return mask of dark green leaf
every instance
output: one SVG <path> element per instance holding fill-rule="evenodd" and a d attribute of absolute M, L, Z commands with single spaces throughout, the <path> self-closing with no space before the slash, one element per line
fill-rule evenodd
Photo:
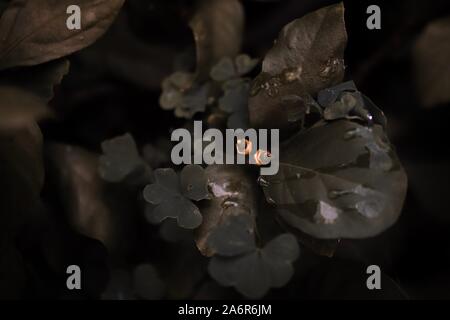
<path fill-rule="evenodd" d="M 208 103 L 209 91 L 209 85 L 205 84 L 200 86 L 194 83 L 194 75 L 190 73 L 180 72 L 175 72 L 165 79 L 162 84 L 163 90 L 159 100 L 160 106 L 165 110 L 174 110 L 175 116 L 182 118 L 190 119 L 198 112 L 204 112 Z"/>

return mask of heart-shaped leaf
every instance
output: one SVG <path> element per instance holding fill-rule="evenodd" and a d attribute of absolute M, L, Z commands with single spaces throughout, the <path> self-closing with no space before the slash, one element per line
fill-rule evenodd
<path fill-rule="evenodd" d="M 148 211 L 147 217 L 151 222 L 158 223 L 168 218 L 176 218 L 179 226 L 188 229 L 193 229 L 199 226 L 202 222 L 202 216 L 197 206 L 191 200 L 197 201 L 208 198 L 207 181 L 203 168 L 197 165 L 187 165 L 181 172 L 179 177 L 173 169 L 158 169 L 154 171 L 155 183 L 147 185 L 143 191 L 144 199 L 151 204 L 155 206 L 153 209 Z"/>
<path fill-rule="evenodd" d="M 262 73 L 254 80 L 250 102 L 250 122 L 253 127 L 274 128 L 289 128 L 291 123 L 286 115 L 285 107 L 282 101 L 283 97 L 295 94 L 301 98 L 297 105 L 298 111 L 305 113 L 309 108 L 309 96 L 314 97 L 320 90 L 334 85 L 342 81 L 344 74 L 344 62 L 343 58 L 347 40 L 344 19 L 344 5 L 340 3 L 319 10 L 309 14 L 286 25 L 281 32 L 273 48 L 267 53 L 262 65 Z"/>
<path fill-rule="evenodd" d="M 401 211 L 406 192 L 407 178 L 381 126 L 366 127 L 347 120 L 340 120 L 327 123 L 321 123 L 294 136 L 281 147 L 280 170 L 276 175 L 261 177 L 266 182 L 262 185 L 268 201 L 275 204 L 281 216 L 289 225 L 315 237 L 325 239 L 350 238 L 363 238 L 376 235 L 391 226 L 397 219 Z"/>
<path fill-rule="evenodd" d="M 294 272 L 292 264 L 298 257 L 299 253 L 299 248 L 296 238 L 290 234 L 282 234 L 272 240 L 262 249 L 256 249 L 246 254 L 230 258 L 215 256 L 211 260 L 209 266 L 209 272 L 211 276 L 223 286 L 233 286 L 241 293 L 249 298 L 255 299 L 263 297 L 268 291 L 272 287 L 278 288 L 284 286 L 291 278 Z"/>

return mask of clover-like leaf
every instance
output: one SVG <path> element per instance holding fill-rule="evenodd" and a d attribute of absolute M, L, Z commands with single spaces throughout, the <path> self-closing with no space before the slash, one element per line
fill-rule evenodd
<path fill-rule="evenodd" d="M 232 286 L 245 296 L 249 298 L 255 299 L 263 297 L 271 288 L 278 288 L 284 286 L 291 278 L 294 272 L 292 264 L 298 257 L 299 253 L 299 247 L 296 238 L 290 234 L 282 234 L 272 240 L 262 249 L 257 249 L 245 254 L 233 257 L 225 257 L 215 256 L 211 259 L 208 270 L 211 276 L 223 286 Z"/>
<path fill-rule="evenodd" d="M 397 219 L 401 211 L 406 192 L 407 178 L 381 126 L 377 124 L 372 127 L 368 127 L 346 120 L 339 120 L 326 123 L 320 123 L 294 136 L 280 148 L 280 170 L 276 175 L 261 177 L 265 181 L 263 188 L 269 202 L 274 203 L 284 221 L 289 225 L 317 238 L 326 239 L 349 238 L 363 238 L 376 235 L 391 226 Z"/>
<path fill-rule="evenodd" d="M 191 200 L 197 201 L 208 198 L 207 183 L 203 168 L 197 165 L 189 165 L 184 167 L 179 176 L 173 169 L 158 169 L 154 171 L 155 183 L 147 185 L 143 191 L 144 199 L 155 207 L 147 213 L 147 218 L 154 223 L 158 223 L 168 218 L 176 218 L 179 226 L 188 229 L 193 229 L 199 226 L 202 221 L 202 216 L 198 208 Z"/>
<path fill-rule="evenodd" d="M 201 85 L 194 84 L 194 75 L 190 73 L 180 72 L 175 72 L 164 80 L 162 85 L 163 90 L 159 100 L 162 109 L 167 110 L 174 110 L 175 116 L 182 118 L 190 119 L 198 112 L 204 112 L 208 103 L 209 91 L 209 87 L 208 83 Z"/>
<path fill-rule="evenodd" d="M 259 61 L 258 59 L 252 59 L 249 55 L 243 54 L 239 54 L 235 59 L 236 68 L 237 72 L 240 76 L 242 76 L 250 72 L 251 71 L 258 65 Z"/>
<path fill-rule="evenodd" d="M 238 76 L 236 68 L 233 61 L 230 57 L 224 57 L 211 69 L 210 76 L 213 80 L 220 82 L 226 81 Z"/>
<path fill-rule="evenodd" d="M 249 87 L 249 83 L 241 78 L 236 80 L 230 80 L 226 82 L 223 86 L 224 94 L 219 100 L 219 108 L 225 112 L 229 113 L 227 124 L 228 128 L 236 129 L 239 128 L 246 129 L 248 126 L 248 109 Z"/>
<path fill-rule="evenodd" d="M 239 54 L 234 60 L 229 57 L 224 57 L 211 69 L 210 76 L 213 80 L 220 82 L 224 82 L 229 80 L 236 79 L 243 76 L 249 72 L 259 63 L 259 59 L 253 59 L 249 56 L 245 54 Z"/>
<path fill-rule="evenodd" d="M 73 1 L 67 0 L 54 1 L 46 0 L 27 1 L 19 0 L 12 0 L 1 16 L 0 21 L 0 70 L 17 66 L 27 66 L 36 65 L 63 57 L 89 46 L 99 38 L 110 27 L 125 0 L 105 0 L 97 1 L 83 0 L 77 2 L 81 9 L 83 28 L 79 30 L 69 30 L 66 25 L 66 12 L 68 7 L 74 4 Z"/>
<path fill-rule="evenodd" d="M 108 182 L 122 182 L 128 179 L 130 182 L 137 183 L 147 180 L 150 170 L 143 160 L 140 156 L 135 142 L 132 136 L 128 132 L 127 134 L 102 142 L 102 148 L 103 154 L 100 158 L 99 163 L 99 172 L 101 177 Z"/>
<path fill-rule="evenodd" d="M 297 104 L 298 112 L 306 113 L 309 109 L 310 97 L 315 97 L 319 91 L 337 84 L 342 81 L 344 74 L 344 62 L 343 58 L 347 40 L 344 19 L 344 7 L 341 3 L 318 10 L 290 23 L 283 28 L 274 46 L 267 54 L 263 61 L 262 72 L 253 82 L 249 107 L 250 117 L 250 123 L 253 127 L 289 129 L 292 123 L 285 111 L 285 106 L 282 99 L 290 95 L 298 95 L 300 99 Z"/>

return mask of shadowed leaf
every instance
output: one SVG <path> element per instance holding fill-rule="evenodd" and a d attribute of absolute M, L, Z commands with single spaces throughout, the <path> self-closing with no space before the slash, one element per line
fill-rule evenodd
<path fill-rule="evenodd" d="M 70 64 L 67 59 L 62 59 L 31 67 L 16 68 L 11 70 L 6 70 L 0 74 L 0 84 L 5 85 L 11 85 L 19 87 L 42 98 L 45 102 L 49 102 L 53 98 L 55 86 L 60 84 L 63 78 L 69 71 Z"/>
<path fill-rule="evenodd" d="M 406 192 L 407 178 L 398 160 L 381 127 L 377 124 L 371 129 L 346 120 L 341 120 L 315 126 L 294 136 L 281 147 L 280 170 L 275 176 L 263 176 L 266 181 L 263 187 L 268 201 L 274 203 L 280 214 L 287 224 L 315 237 L 323 239 L 352 238 L 363 238 L 376 235 L 391 226 L 397 219 L 401 211 Z"/>
<path fill-rule="evenodd" d="M 40 120 L 50 115 L 51 113 L 44 101 L 37 96 L 21 89 L 17 87 L 7 86 L 0 86 L 0 130 L 8 130 L 22 128 L 37 120 Z"/>
<path fill-rule="evenodd" d="M 209 181 L 208 186 L 212 196 L 211 200 L 202 207 L 203 219 L 203 223 L 196 232 L 196 243 L 199 250 L 206 256 L 211 256 L 217 253 L 230 256 L 242 253 L 254 247 L 255 219 L 256 214 L 255 201 L 255 187 L 250 177 L 245 173 L 245 169 L 239 166 L 223 165 L 211 165 L 206 170 L 206 175 Z"/>
<path fill-rule="evenodd" d="M 197 76 L 199 80 L 204 80 L 208 77 L 210 69 L 223 57 L 235 57 L 240 51 L 244 22 L 244 13 L 243 8 L 239 0 L 230 0 L 226 1 L 218 0 L 201 0 L 196 13 L 190 22 L 190 26 L 193 31 L 196 43 L 197 61 Z"/>
<path fill-rule="evenodd" d="M 278 288 L 282 287 L 288 283 L 294 273 L 294 269 L 292 263 L 298 258 L 299 252 L 298 242 L 292 234 L 282 234 L 269 242 L 264 248 L 255 250 L 247 254 L 230 258 L 216 256 L 211 259 L 209 266 L 209 274 L 223 286 L 232 286 L 245 296 L 249 298 L 255 299 L 263 297 L 268 291 L 272 287 Z"/>
<path fill-rule="evenodd" d="M 413 58 L 415 77 L 415 81 L 419 98 L 425 107 L 431 107 L 440 104 L 446 103 L 450 101 L 450 66 L 449 62 L 450 50 L 450 17 L 446 17 L 432 22 L 428 25 L 419 37 L 413 49 Z"/>
<path fill-rule="evenodd" d="M 129 232 L 133 214 L 128 202 L 127 193 L 120 189 L 115 189 L 102 180 L 98 173 L 99 159 L 98 155 L 89 152 L 79 147 L 59 144 L 50 144 L 46 152 L 50 166 L 49 170 L 54 183 L 58 186 L 65 212 L 72 227 L 83 235 L 99 240 L 114 254 L 123 252 L 133 240 Z"/>
<path fill-rule="evenodd" d="M 267 53 L 262 65 L 262 73 L 254 80 L 250 102 L 250 121 L 252 126 L 268 128 L 288 128 L 290 121 L 282 115 L 287 113 L 283 107 L 282 98 L 294 94 L 299 96 L 298 111 L 305 113 L 309 107 L 309 96 L 314 97 L 320 90 L 334 85 L 342 81 L 344 74 L 344 65 L 343 56 L 347 41 L 344 19 L 344 7 L 341 3 L 318 10 L 290 23 L 283 28 L 273 48 Z"/>
<path fill-rule="evenodd" d="M 128 182 L 131 184 L 135 184 L 148 183 L 150 180 L 151 170 L 140 156 L 135 142 L 132 136 L 127 133 L 127 134 L 102 142 L 102 150 L 104 154 L 100 157 L 99 164 L 99 171 L 100 175 L 105 181 L 112 182 Z"/>
<path fill-rule="evenodd" d="M 86 0 L 78 1 L 77 5 L 81 8 L 81 30 L 69 30 L 66 25 L 66 21 L 69 17 L 65 10 L 74 3 L 68 0 L 35 0 L 31 1 L 25 0 L 12 0 L 0 19 L 0 70 L 16 66 L 26 66 L 35 65 L 60 58 L 87 47 L 97 40 L 109 27 L 123 4 L 125 0 L 104 0 L 98 1 Z"/>
<path fill-rule="evenodd" d="M 188 165 L 181 171 L 180 176 L 172 169 L 158 169 L 154 171 L 155 183 L 147 185 L 143 192 L 144 199 L 155 207 L 149 209 L 147 213 L 147 218 L 153 223 L 159 223 L 168 218 L 176 218 L 179 226 L 188 229 L 193 229 L 199 226 L 202 222 L 202 216 L 197 206 L 191 200 L 197 201 L 208 198 L 208 192 L 206 188 L 207 182 L 204 173 L 203 168 L 197 165 Z"/>
<path fill-rule="evenodd" d="M 40 210 L 41 203 L 39 197 L 44 181 L 44 168 L 42 152 L 42 134 L 36 123 L 31 123 L 20 129 L 3 133 L 0 136 L 0 175 L 2 178 L 0 182 L 0 217 L 2 222 L 0 225 L 0 234 L 12 233 L 22 223 Z"/>

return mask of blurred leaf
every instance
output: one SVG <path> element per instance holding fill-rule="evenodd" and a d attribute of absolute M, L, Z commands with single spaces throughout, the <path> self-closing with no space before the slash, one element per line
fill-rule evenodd
<path fill-rule="evenodd" d="M 99 164 L 99 171 L 100 175 L 105 181 L 112 182 L 128 182 L 132 184 L 138 184 L 147 183 L 150 181 L 151 169 L 146 164 L 140 156 L 135 142 L 132 136 L 128 132 L 127 134 L 102 142 L 102 150 L 104 154 L 100 157 Z"/>
<path fill-rule="evenodd" d="M 379 125 L 369 128 L 344 120 L 323 124 L 319 124 L 293 137 L 281 147 L 280 171 L 275 176 L 264 176 L 262 185 L 268 201 L 277 207 L 281 216 L 289 225 L 317 238 L 324 239 L 353 238 L 363 238 L 376 235 L 391 226 L 397 219 L 401 211 L 406 192 L 407 178 L 397 158 L 382 129 Z"/>
<path fill-rule="evenodd" d="M 450 17 L 446 17 L 431 22 L 419 36 L 413 48 L 413 64 L 415 80 L 418 96 L 425 107 L 430 107 L 450 102 L 450 65 L 448 59 L 450 55 Z"/>
<path fill-rule="evenodd" d="M 0 134 L 0 175 L 2 178 L 0 182 L 0 217 L 2 222 L 0 225 L 0 234 L 13 233 L 18 231 L 18 226 L 33 217 L 41 208 L 40 194 L 44 181 L 44 168 L 42 152 L 42 134 L 36 123 L 31 123 L 20 129 Z"/>
<path fill-rule="evenodd" d="M 79 53 L 78 58 L 85 64 L 87 68 L 106 72 L 133 85 L 149 90 L 158 90 L 162 81 L 173 69 L 173 65 L 176 58 L 177 51 L 169 45 L 155 42 L 149 43 L 133 32 L 130 24 L 134 23 L 127 12 L 122 12 L 118 17 L 107 33 L 92 46 Z M 147 15 L 145 18 L 150 19 Z"/>
<path fill-rule="evenodd" d="M 314 97 L 320 90 L 334 85 L 342 81 L 344 74 L 344 62 L 343 58 L 347 40 L 344 19 L 344 7 L 341 3 L 318 10 L 290 23 L 283 28 L 273 48 L 267 53 L 262 65 L 262 73 L 254 80 L 249 107 L 251 125 L 255 127 L 274 128 L 288 128 L 290 124 L 289 118 L 283 107 L 282 98 L 293 94 L 298 96 L 297 112 L 308 112 L 310 105 L 310 96 Z"/>
<path fill-rule="evenodd" d="M 102 300 L 132 300 L 139 299 L 154 300 L 163 298 L 165 291 L 165 284 L 160 278 L 154 266 L 150 264 L 140 264 L 135 267 L 131 273 L 129 271 L 120 269 L 113 270 L 110 279 L 108 286 L 102 295 Z"/>
<path fill-rule="evenodd" d="M 259 62 L 259 60 L 257 59 L 253 59 L 249 56 L 245 54 L 239 54 L 235 59 L 235 61 L 237 72 L 241 76 L 246 74 L 253 70 Z"/>
<path fill-rule="evenodd" d="M 199 226 L 202 222 L 202 216 L 197 206 L 193 204 L 191 200 L 197 201 L 205 199 L 209 196 L 207 189 L 206 190 L 207 180 L 203 168 L 197 165 L 188 165 L 183 168 L 179 175 L 172 169 L 158 169 L 154 171 L 155 183 L 147 185 L 143 191 L 144 199 L 156 207 L 148 213 L 147 217 L 151 222 L 158 223 L 168 218 L 176 218 L 179 226 L 188 229 L 193 229 Z"/>
<path fill-rule="evenodd" d="M 141 264 L 136 267 L 133 271 L 133 284 L 134 290 L 137 296 L 144 299 L 149 300 L 153 300 L 160 299 L 164 296 L 165 286 L 161 279 L 159 277 L 155 269 L 152 265 L 148 264 Z"/>
<path fill-rule="evenodd" d="M 145 161 L 149 164 L 151 168 L 156 168 L 161 167 L 170 163 L 171 162 L 170 157 L 170 152 L 172 146 L 170 140 L 160 138 L 155 143 L 151 144 L 146 144 L 142 149 L 142 156 Z"/>
<path fill-rule="evenodd" d="M 210 74 L 210 76 L 213 80 L 221 82 L 224 81 L 231 79 L 237 76 L 238 75 L 233 61 L 230 57 L 225 57 L 221 59 L 220 59 L 218 63 L 212 67 Z"/>
<path fill-rule="evenodd" d="M 63 207 L 67 215 L 70 225 L 78 232 L 88 237 L 99 240 L 109 249 L 111 254 L 122 253 L 132 241 L 130 222 L 133 216 L 124 190 L 116 190 L 108 187 L 107 183 L 102 180 L 98 174 L 99 158 L 96 154 L 91 153 L 78 147 L 58 144 L 52 144 L 48 146 L 47 155 L 50 165 L 50 173 L 60 192 Z"/>
<path fill-rule="evenodd" d="M 171 247 L 171 250 L 168 254 L 167 264 L 164 271 L 166 278 L 167 293 L 166 297 L 171 300 L 190 299 L 207 277 L 207 261 L 192 244 L 192 237 L 190 242 L 181 243 Z"/>
<path fill-rule="evenodd" d="M 23 128 L 37 120 L 44 118 L 50 115 L 51 113 L 44 101 L 38 97 L 17 87 L 7 86 L 0 86 L 0 130 L 7 130 Z"/>
<path fill-rule="evenodd" d="M 201 0 L 196 12 L 190 22 L 190 26 L 193 31 L 196 43 L 197 65 L 196 75 L 200 82 L 207 79 L 211 68 L 223 57 L 235 57 L 240 51 L 245 18 L 243 7 L 239 0 L 229 0 L 225 1 L 219 0 Z"/>
<path fill-rule="evenodd" d="M 8 0 L 1 0 L 0 3 L 0 18 L 1 16 L 6 8 L 7 8 L 8 4 Z"/>
<path fill-rule="evenodd" d="M 190 246 L 192 244 L 193 238 L 192 230 L 184 229 L 179 227 L 176 219 L 169 218 L 165 220 L 160 224 L 159 233 L 160 237 L 165 241 L 173 243 L 178 243 L 189 242 Z"/>
<path fill-rule="evenodd" d="M 67 59 L 60 59 L 62 60 L 57 60 L 31 67 L 18 68 L 3 71 L 0 75 L 0 85 L 9 85 L 18 87 L 36 95 L 41 98 L 46 102 L 48 102 L 53 98 L 54 92 L 54 86 L 59 85 L 64 77 L 69 71 L 70 64 Z"/>
<path fill-rule="evenodd" d="M 17 0 L 12 0 L 0 19 L 0 66 L 0 70 L 17 66 L 26 66 L 35 65 L 60 58 L 82 49 L 94 43 L 110 26 L 125 0 L 103 0 L 99 1 L 85 0 L 77 2 L 81 9 L 82 30 L 69 30 L 66 25 L 66 20 L 69 16 L 65 11 L 74 2 L 67 0 L 61 0 L 57 2 L 49 0 L 37 0 L 33 1 Z"/>
<path fill-rule="evenodd" d="M 108 286 L 101 296 L 102 300 L 133 300 L 134 298 L 131 276 L 128 271 L 118 269 L 113 271 L 112 270 Z"/>
<path fill-rule="evenodd" d="M 259 61 L 257 59 L 253 59 L 249 56 L 245 54 L 239 54 L 234 60 L 227 56 L 219 60 L 219 62 L 212 67 L 210 74 L 211 79 L 220 82 L 231 80 L 243 76 L 249 72 L 257 65 Z"/>
<path fill-rule="evenodd" d="M 203 223 L 196 232 L 196 243 L 198 248 L 203 255 L 211 256 L 217 253 L 224 255 L 234 255 L 242 253 L 254 247 L 255 220 L 256 212 L 255 186 L 251 179 L 242 167 L 238 166 L 224 165 L 214 165 L 206 167 L 206 175 L 208 179 L 208 186 L 212 196 L 211 200 L 206 203 L 202 208 L 203 218 Z"/>
<path fill-rule="evenodd" d="M 23 298 L 23 292 L 25 292 L 27 287 L 26 280 L 27 282 L 26 265 L 24 259 L 20 252 L 13 246 L 8 246 L 0 244 L 0 253 L 1 251 L 0 260 L 0 299 L 5 300 L 19 299 Z"/>
<path fill-rule="evenodd" d="M 163 80 L 163 90 L 159 100 L 160 106 L 165 110 L 174 110 L 175 116 L 181 118 L 191 119 L 196 113 L 205 111 L 208 102 L 209 92 L 209 85 L 208 83 L 198 86 L 194 81 L 194 75 L 189 73 L 181 72 L 176 72 Z"/>
<path fill-rule="evenodd" d="M 279 288 L 287 284 L 294 272 L 292 264 L 298 257 L 299 253 L 299 249 L 297 241 L 293 235 L 289 234 L 283 234 L 270 241 L 263 249 L 256 249 L 249 253 L 235 257 L 229 258 L 214 256 L 211 260 L 209 266 L 209 274 L 223 286 L 233 286 L 241 293 L 248 298 L 257 299 L 263 297 L 271 287 Z"/>
<path fill-rule="evenodd" d="M 255 248 L 254 220 L 250 216 L 242 214 L 234 213 L 238 215 L 231 216 L 215 228 L 208 238 L 208 243 L 211 251 L 212 251 L 216 254 L 223 256 L 236 256 L 254 250 Z"/>

